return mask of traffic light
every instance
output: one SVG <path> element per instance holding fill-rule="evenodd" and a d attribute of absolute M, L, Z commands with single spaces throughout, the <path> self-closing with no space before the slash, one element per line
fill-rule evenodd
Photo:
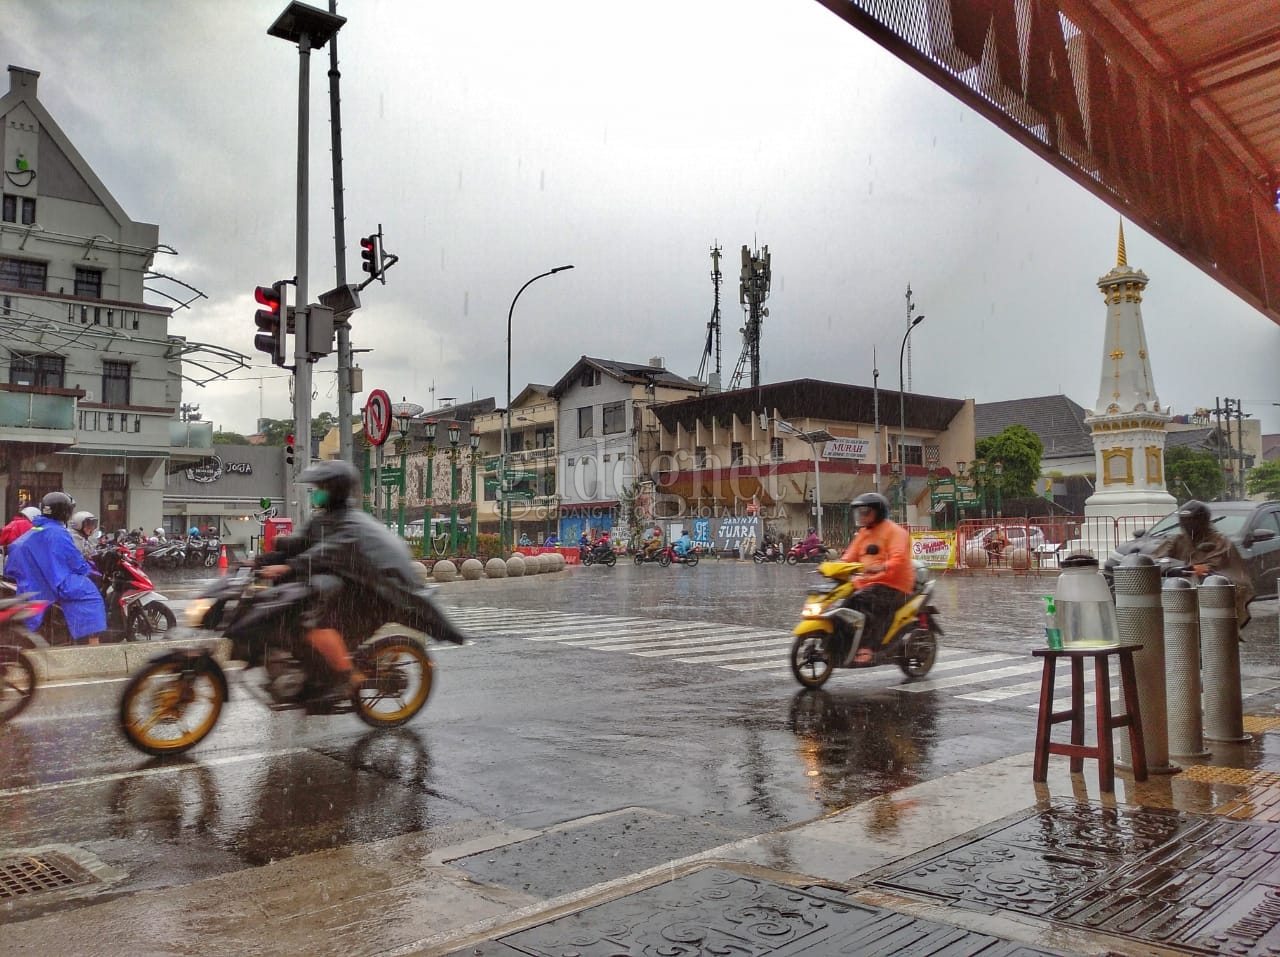
<path fill-rule="evenodd" d="M 372 277 L 377 277 L 379 273 L 378 250 L 379 234 L 372 234 L 360 239 L 362 265 L 362 269 Z"/>
<path fill-rule="evenodd" d="M 270 286 L 258 286 L 255 291 L 255 298 L 260 307 L 255 314 L 255 322 L 258 329 L 254 342 L 256 349 L 270 354 L 274 364 L 282 367 L 285 363 L 285 330 L 282 320 L 284 308 L 283 296 L 284 282 L 278 282 Z"/>
<path fill-rule="evenodd" d="M 295 461 L 295 437 L 291 434 L 287 434 L 285 440 L 285 458 L 287 466 L 293 466 Z"/>

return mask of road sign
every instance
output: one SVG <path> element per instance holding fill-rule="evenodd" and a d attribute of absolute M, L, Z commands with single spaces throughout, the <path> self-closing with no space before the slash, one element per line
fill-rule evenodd
<path fill-rule="evenodd" d="M 533 490 L 513 489 L 506 492 L 505 496 L 510 499 L 521 499 L 530 500 L 534 497 Z"/>
<path fill-rule="evenodd" d="M 404 476 L 403 470 L 398 467 L 386 467 L 384 466 L 381 471 L 381 484 L 384 486 L 397 486 L 401 484 Z"/>
<path fill-rule="evenodd" d="M 535 473 L 523 471 L 509 471 L 506 472 L 507 482 L 515 484 L 523 482 L 533 481 L 536 477 Z"/>
<path fill-rule="evenodd" d="M 364 430 L 370 443 L 375 446 L 380 446 L 385 443 L 390 433 L 392 413 L 391 402 L 387 393 L 381 389 L 373 389 L 362 411 Z"/>
<path fill-rule="evenodd" d="M 489 479 L 487 477 L 484 481 L 484 487 L 487 491 L 496 492 L 499 487 L 499 481 L 496 479 Z"/>

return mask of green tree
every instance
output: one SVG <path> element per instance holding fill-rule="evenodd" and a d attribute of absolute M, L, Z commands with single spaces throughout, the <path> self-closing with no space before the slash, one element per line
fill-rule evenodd
<path fill-rule="evenodd" d="M 272 446 L 283 446 L 287 435 L 292 434 L 294 430 L 294 419 L 261 419 L 260 424 L 260 432 L 264 437 L 265 444 Z"/>
<path fill-rule="evenodd" d="M 1180 446 L 1165 449 L 1165 477 L 1167 490 L 1179 503 L 1194 499 L 1212 501 L 1221 495 L 1225 487 L 1225 479 L 1217 457 L 1211 452 Z"/>
<path fill-rule="evenodd" d="M 1280 459 L 1257 463 L 1250 471 L 1246 477 L 1246 486 L 1248 494 L 1253 495 L 1263 494 L 1269 500 L 1280 500 Z"/>
<path fill-rule="evenodd" d="M 986 461 L 988 480 L 992 475 L 992 464 L 998 461 L 1002 464 L 1002 493 L 1009 498 L 1036 495 L 1036 481 L 1039 476 L 1043 445 L 1038 435 L 1021 425 L 1013 425 L 1004 429 L 1001 433 L 978 440 L 975 444 L 975 452 L 978 458 Z"/>
<path fill-rule="evenodd" d="M 219 431 L 214 433 L 213 438 L 213 444 L 237 444 L 239 445 L 248 444 L 247 438 L 239 433 Z"/>

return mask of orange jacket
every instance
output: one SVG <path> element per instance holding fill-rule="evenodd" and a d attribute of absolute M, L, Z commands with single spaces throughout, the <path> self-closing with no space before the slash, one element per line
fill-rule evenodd
<path fill-rule="evenodd" d="M 910 595 L 915 589 L 915 571 L 910 554 L 910 537 L 908 531 L 890 520 L 885 519 L 873 526 L 860 528 L 843 554 L 842 561 L 851 562 L 863 562 L 869 565 L 884 565 L 883 570 L 875 573 L 865 573 L 859 577 L 863 584 L 883 584 Z M 876 555 L 866 555 L 867 547 L 873 544 L 879 547 Z"/>

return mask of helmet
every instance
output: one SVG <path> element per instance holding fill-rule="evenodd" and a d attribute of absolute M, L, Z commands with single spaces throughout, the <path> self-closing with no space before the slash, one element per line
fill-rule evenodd
<path fill-rule="evenodd" d="M 40 515 L 40 509 L 35 506 L 28 506 L 21 509 L 20 513 L 32 522 Z"/>
<path fill-rule="evenodd" d="M 1211 521 L 1211 515 L 1209 507 L 1203 502 L 1196 500 L 1190 500 L 1180 507 L 1178 514 L 1179 526 L 1188 534 L 1194 536 L 1208 529 Z"/>
<path fill-rule="evenodd" d="M 188 535 L 197 537 L 201 534 L 199 528 L 195 526 L 191 526 L 188 531 Z"/>
<path fill-rule="evenodd" d="M 85 525 L 96 526 L 98 522 L 97 518 L 91 512 L 85 511 L 78 511 L 71 516 L 68 522 L 68 527 L 73 530 L 82 532 L 87 535 L 92 531 L 85 531 Z"/>
<path fill-rule="evenodd" d="M 816 534 L 816 528 L 812 526 L 810 526 L 807 533 L 810 534 Z"/>
<path fill-rule="evenodd" d="M 360 487 L 360 474 L 352 464 L 341 460 L 329 460 L 314 463 L 306 468 L 299 476 L 300 481 L 324 490 L 328 495 L 325 508 L 343 507 Z"/>
<path fill-rule="evenodd" d="M 41 514 L 57 521 L 65 523 L 72 516 L 75 504 L 74 499 L 66 493 L 61 491 L 54 491 L 46 494 L 41 500 L 40 509 Z"/>
<path fill-rule="evenodd" d="M 860 508 L 870 508 L 874 514 L 874 519 L 866 524 L 874 525 L 886 519 L 889 509 L 889 502 L 882 494 L 871 492 L 857 496 L 850 505 L 856 510 Z"/>
<path fill-rule="evenodd" d="M 162 527 L 157 527 L 154 532 L 155 537 L 161 538 L 165 537 L 165 529 Z"/>

